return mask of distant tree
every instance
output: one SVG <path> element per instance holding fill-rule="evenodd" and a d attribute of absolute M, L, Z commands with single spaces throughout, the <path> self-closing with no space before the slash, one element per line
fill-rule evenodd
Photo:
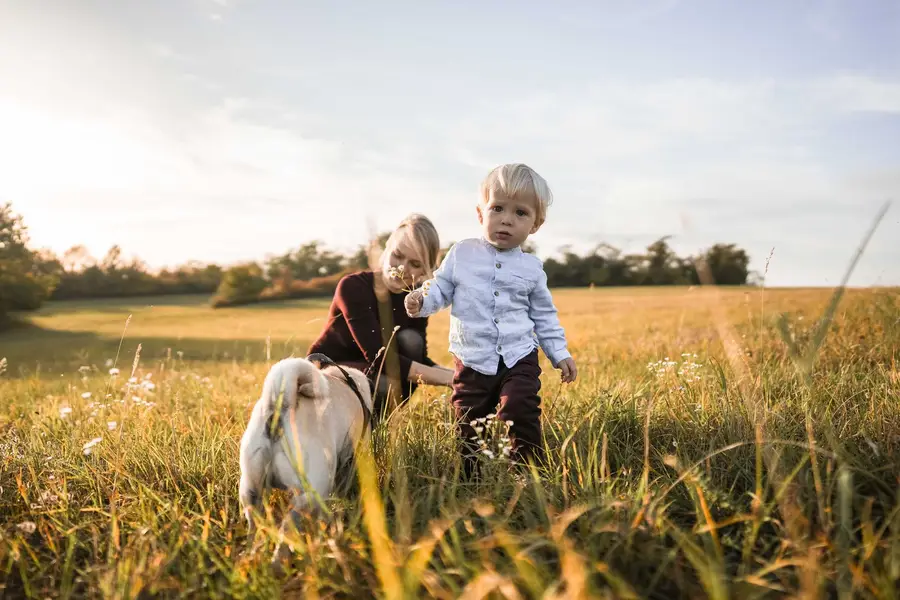
<path fill-rule="evenodd" d="M 327 249 L 322 248 L 322 242 L 314 240 L 282 255 L 271 258 L 266 262 L 266 275 L 270 280 L 282 279 L 286 276 L 293 280 L 306 280 L 339 272 L 345 268 L 346 258 L 340 254 Z"/>
<path fill-rule="evenodd" d="M 681 283 L 681 274 L 679 258 L 670 247 L 667 241 L 671 236 L 665 236 L 652 243 L 647 247 L 646 264 L 646 274 L 648 282 L 652 285 L 669 285 Z"/>
<path fill-rule="evenodd" d="M 50 266 L 43 263 L 40 255 L 28 248 L 27 229 L 21 217 L 13 212 L 11 204 L 0 205 L 0 326 L 9 323 L 9 312 L 20 310 L 36 310 L 48 297 L 57 283 Z"/>
<path fill-rule="evenodd" d="M 95 261 L 86 248 L 82 245 L 77 245 L 68 249 L 64 254 L 61 262 L 66 271 L 73 272 L 82 270 L 94 264 Z"/>
<path fill-rule="evenodd" d="M 268 284 L 262 267 L 253 261 L 234 266 L 225 271 L 220 284 L 212 300 L 213 306 L 223 306 L 250 303 L 256 301 Z"/>
<path fill-rule="evenodd" d="M 83 246 L 75 246 L 66 251 L 61 259 L 48 252 L 44 261 L 53 270 L 59 282 L 52 295 L 52 299 L 116 297 L 175 294 L 211 294 L 218 288 L 222 275 L 222 268 L 214 264 L 203 264 L 194 260 L 173 269 L 164 268 L 155 273 L 143 261 L 136 257 L 126 260 L 119 245 L 113 245 L 98 263 Z"/>
<path fill-rule="evenodd" d="M 733 244 L 715 244 L 705 252 L 702 256 L 709 268 L 713 281 L 717 285 L 746 285 L 749 273 L 748 269 L 749 258 L 746 252 Z"/>

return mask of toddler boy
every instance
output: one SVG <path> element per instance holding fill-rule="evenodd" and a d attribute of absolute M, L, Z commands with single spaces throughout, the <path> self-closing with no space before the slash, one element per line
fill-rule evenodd
<path fill-rule="evenodd" d="M 521 246 L 544 222 L 552 197 L 546 181 L 525 164 L 506 164 L 493 169 L 481 184 L 481 196 L 477 211 L 482 230 L 482 237 L 464 240 L 453 245 L 430 281 L 406 297 L 405 306 L 410 317 L 427 317 L 451 305 L 450 350 L 456 361 L 452 398 L 460 436 L 467 449 L 466 474 L 471 476 L 474 465 L 470 457 L 474 450 L 475 420 L 496 412 L 500 420 L 511 421 L 510 434 L 515 458 L 521 461 L 542 458 L 540 391 L 540 370 L 537 348 L 541 348 L 566 383 L 575 381 L 577 372 L 547 284 L 547 277 L 540 259 L 522 251 Z"/>

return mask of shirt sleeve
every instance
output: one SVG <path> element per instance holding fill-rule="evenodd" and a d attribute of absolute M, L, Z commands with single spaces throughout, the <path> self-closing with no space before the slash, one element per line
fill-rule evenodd
<path fill-rule="evenodd" d="M 449 306 L 452 302 L 455 290 L 455 273 L 457 249 L 457 245 L 453 245 L 450 249 L 431 279 L 423 283 L 424 295 L 422 307 L 416 317 L 421 318 L 427 317 Z"/>
<path fill-rule="evenodd" d="M 558 314 L 548 286 L 546 273 L 541 267 L 538 280 L 530 295 L 529 316 L 534 324 L 534 329 L 538 342 L 545 354 L 550 360 L 555 369 L 562 360 L 572 357 L 567 348 L 566 336 L 558 318 Z"/>
<path fill-rule="evenodd" d="M 341 309 L 354 343 L 358 346 L 369 366 L 368 372 L 373 375 L 379 371 L 382 364 L 382 357 L 380 353 L 383 345 L 381 326 L 377 316 L 379 308 L 371 303 L 378 301 L 374 298 L 373 291 L 363 280 L 355 279 L 344 279 L 338 284 L 335 294 L 339 299 Z M 412 363 L 410 359 L 398 353 L 401 381 L 406 381 Z"/>

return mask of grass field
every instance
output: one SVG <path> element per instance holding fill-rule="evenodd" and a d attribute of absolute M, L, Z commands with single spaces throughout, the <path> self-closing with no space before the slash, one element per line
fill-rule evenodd
<path fill-rule="evenodd" d="M 294 540 L 295 557 L 285 576 L 278 579 L 267 566 L 285 497 L 276 493 L 260 547 L 250 553 L 237 502 L 238 442 L 269 364 L 293 352 L 300 355 L 322 327 L 328 301 L 305 301 L 212 311 L 200 297 L 51 304 L 31 318 L 34 326 L 0 334 L 0 357 L 7 360 L 0 390 L 0 597 L 273 597 L 279 594 L 318 597 L 615 597 L 619 598 L 831 596 L 897 597 L 900 583 L 900 303 L 897 290 L 848 290 L 811 368 L 801 359 L 831 298 L 830 290 L 644 289 L 556 290 L 555 298 L 580 370 L 577 383 L 563 387 L 543 357 L 544 433 L 551 467 L 524 480 L 485 456 L 486 482 L 475 485 L 460 484 L 446 390 L 426 387 L 375 433 L 378 496 L 366 492 L 333 501 L 329 522 L 308 521 Z M 446 311 L 431 321 L 428 343 L 433 359 L 448 365 Z M 788 343 L 776 327 L 779 314 L 789 313 Z"/>

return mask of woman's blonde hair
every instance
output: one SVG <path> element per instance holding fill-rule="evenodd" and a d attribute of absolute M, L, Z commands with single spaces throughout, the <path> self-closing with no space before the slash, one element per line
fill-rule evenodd
<path fill-rule="evenodd" d="M 440 244 L 439 234 L 430 219 L 419 213 L 413 213 L 404 218 L 391 234 L 385 244 L 384 260 L 386 260 L 397 244 L 402 240 L 412 246 L 422 259 L 425 267 L 425 279 L 430 279 L 439 262 Z"/>
<path fill-rule="evenodd" d="M 540 227 L 545 221 L 548 208 L 553 202 L 552 194 L 548 184 L 539 174 L 527 165 L 520 163 L 502 164 L 490 171 L 481 184 L 481 206 L 485 205 L 489 200 L 491 192 L 501 192 L 510 199 L 527 199 L 533 201 L 536 211 L 535 227 Z"/>

